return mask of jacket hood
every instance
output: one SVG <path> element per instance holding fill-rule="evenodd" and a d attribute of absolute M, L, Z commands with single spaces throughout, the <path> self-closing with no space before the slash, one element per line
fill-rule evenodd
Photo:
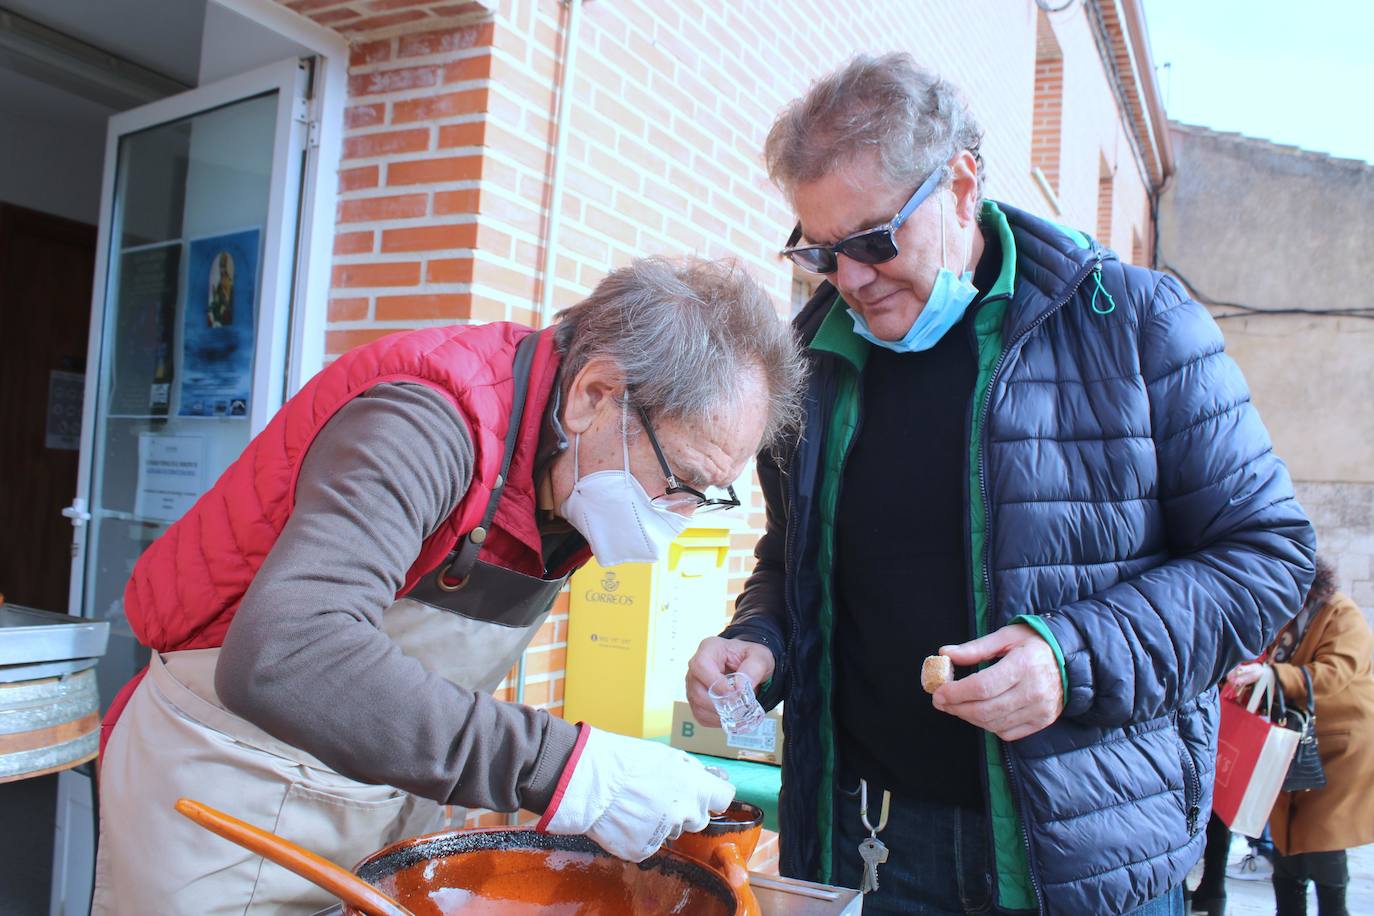
<path fill-rule="evenodd" d="M 1105 260 L 1115 259 L 1116 255 L 1083 233 L 1033 215 L 1012 206 L 998 202 L 1014 237 L 1017 257 L 1016 292 L 1006 319 L 1006 339 L 1013 339 L 1047 312 L 1069 297 L 1093 267 Z"/>

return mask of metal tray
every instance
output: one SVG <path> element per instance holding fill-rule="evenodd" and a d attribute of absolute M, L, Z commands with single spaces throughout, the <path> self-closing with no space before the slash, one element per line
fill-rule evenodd
<path fill-rule="evenodd" d="M 6 603 L 0 605 L 0 665 L 26 664 L 103 656 L 106 650 L 109 632 L 109 623 Z"/>
<path fill-rule="evenodd" d="M 82 658 L 76 659 L 13 665 L 0 665 L 0 684 L 11 683 L 55 677 L 68 677 L 95 666 L 99 662 L 99 658 Z"/>
<path fill-rule="evenodd" d="M 750 883 L 765 916 L 858 916 L 862 910 L 862 897 L 857 890 L 772 875 L 763 875 L 750 872 Z"/>

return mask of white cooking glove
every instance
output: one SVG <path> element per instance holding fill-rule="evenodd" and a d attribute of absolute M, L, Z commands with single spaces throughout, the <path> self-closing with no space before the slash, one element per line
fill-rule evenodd
<path fill-rule="evenodd" d="M 705 828 L 712 813 L 725 810 L 733 800 L 735 789 L 730 783 L 707 772 L 699 761 L 679 749 L 582 725 L 586 741 L 580 741 L 559 782 L 559 788 L 538 826 L 541 831 L 558 834 L 584 834 L 614 855 L 636 863 L 649 857 L 669 838 Z"/>

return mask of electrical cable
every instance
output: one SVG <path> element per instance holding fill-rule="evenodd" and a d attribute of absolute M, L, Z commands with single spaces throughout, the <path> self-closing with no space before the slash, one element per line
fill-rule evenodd
<path fill-rule="evenodd" d="M 1211 307 L 1235 309 L 1233 312 L 1213 315 L 1214 320 L 1282 315 L 1298 315 L 1359 318 L 1374 320 L 1374 307 L 1333 308 L 1321 309 L 1297 307 L 1283 308 L 1262 308 L 1235 302 L 1214 299 L 1204 294 L 1183 274 L 1167 262 L 1163 262 L 1160 268 L 1176 277 L 1185 286 L 1192 297 L 1200 303 Z"/>

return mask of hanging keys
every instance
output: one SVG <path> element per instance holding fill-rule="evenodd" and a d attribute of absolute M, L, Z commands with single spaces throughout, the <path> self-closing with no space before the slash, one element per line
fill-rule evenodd
<path fill-rule="evenodd" d="M 870 836 L 860 843 L 859 852 L 864 864 L 864 871 L 860 888 L 862 895 L 878 890 L 879 886 L 877 871 L 879 865 L 887 861 L 889 853 L 884 843 L 875 836 Z"/>
<path fill-rule="evenodd" d="M 868 819 L 867 781 L 860 778 L 860 817 L 864 827 L 868 830 L 870 835 L 859 844 L 859 853 L 863 863 L 863 875 L 861 880 L 860 893 L 865 894 L 878 890 L 877 867 L 887 861 L 889 852 L 885 844 L 877 838 L 877 833 L 885 828 L 888 818 L 890 803 L 890 792 L 884 789 L 879 821 L 875 827 Z"/>

